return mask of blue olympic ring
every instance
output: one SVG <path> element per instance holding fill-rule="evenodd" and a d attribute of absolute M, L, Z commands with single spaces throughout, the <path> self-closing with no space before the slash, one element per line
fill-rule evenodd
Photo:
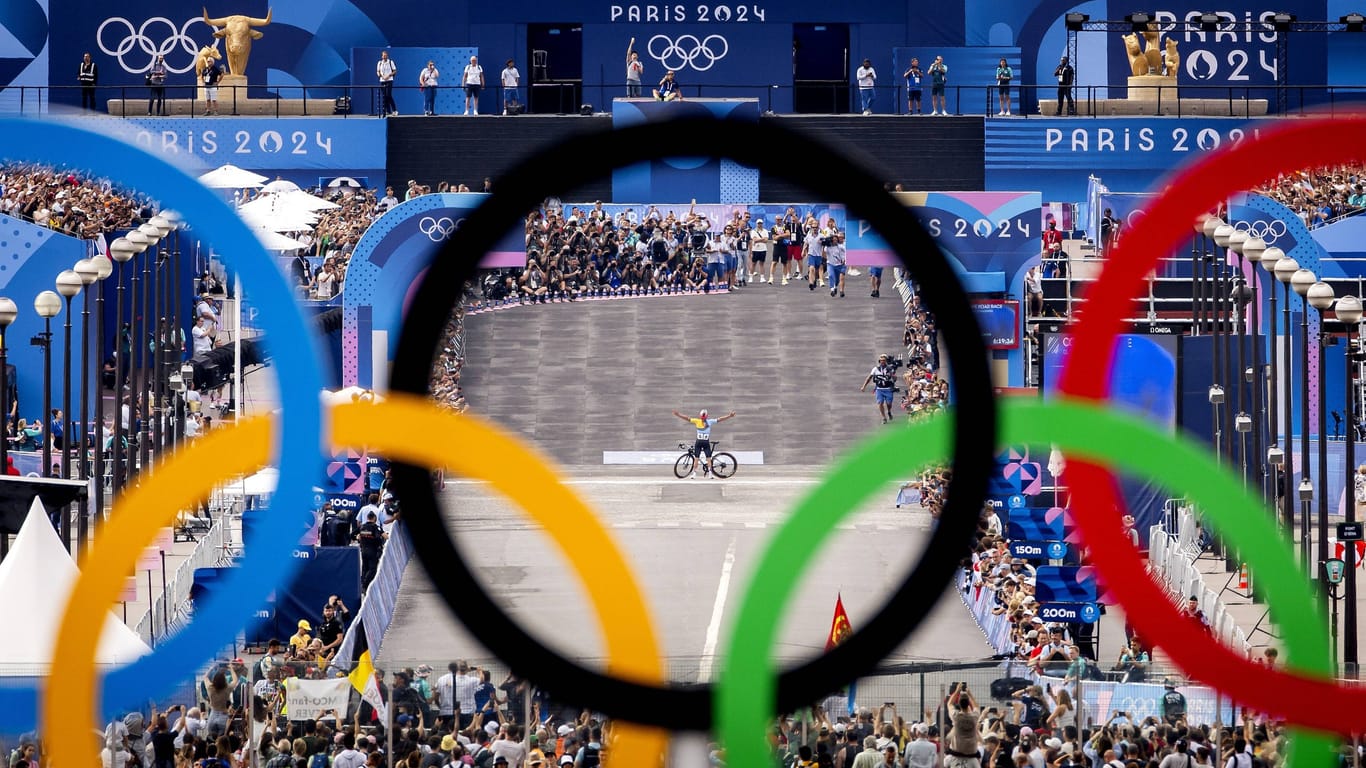
<path fill-rule="evenodd" d="M 252 290 L 280 381 L 291 385 L 279 387 L 282 411 L 275 450 L 281 477 L 271 505 L 278 510 L 300 510 L 294 514 L 261 514 L 238 567 L 231 570 L 221 589 L 196 610 L 193 621 L 149 655 L 103 675 L 103 719 L 162 695 L 198 676 L 198 671 L 292 573 L 298 561 L 289 555 L 312 516 L 312 482 L 324 468 L 319 435 L 324 434 L 320 401 L 322 358 L 291 292 L 268 253 L 225 201 L 164 158 L 108 136 L 61 122 L 0 118 L 0 139 L 15 158 L 61 167 L 73 167 L 169 202 L 243 274 L 258 279 Z M 0 708 L 9 731 L 31 730 L 36 722 L 37 689 L 32 685 L 0 687 Z M 95 713 L 72 713 L 79 718 Z"/>

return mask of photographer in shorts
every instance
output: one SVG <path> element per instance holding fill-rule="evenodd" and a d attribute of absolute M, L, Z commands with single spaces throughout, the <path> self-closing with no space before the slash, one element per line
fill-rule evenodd
<path fill-rule="evenodd" d="M 887 424 L 893 420 L 892 409 L 896 371 L 901 364 L 901 360 L 893 360 L 887 353 L 879 356 L 877 364 L 871 371 L 860 388 L 860 392 L 866 392 L 866 388 L 870 382 L 875 386 L 875 401 L 882 424 Z"/>

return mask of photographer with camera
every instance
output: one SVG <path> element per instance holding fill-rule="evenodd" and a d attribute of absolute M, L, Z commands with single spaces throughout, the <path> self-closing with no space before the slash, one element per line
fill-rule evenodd
<path fill-rule="evenodd" d="M 893 360 L 889 355 L 884 353 L 879 356 L 877 364 L 871 371 L 860 388 L 860 392 L 865 392 L 869 383 L 873 383 L 875 387 L 875 401 L 882 424 L 887 424 L 893 420 L 892 409 L 896 371 L 901 364 L 900 360 Z"/>

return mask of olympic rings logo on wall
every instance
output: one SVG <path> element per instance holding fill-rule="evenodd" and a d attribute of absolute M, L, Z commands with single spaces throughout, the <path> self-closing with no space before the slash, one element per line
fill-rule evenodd
<path fill-rule="evenodd" d="M 429 216 L 423 216 L 418 223 L 418 230 L 432 241 L 438 243 L 446 240 L 465 222 L 464 218 L 453 220 L 449 217 L 444 216 L 437 218 Z"/>
<path fill-rule="evenodd" d="M 675 41 L 664 34 L 656 34 L 647 42 L 647 52 L 665 68 L 669 70 L 681 70 L 687 68 L 700 72 L 709 70 L 718 61 L 726 56 L 729 48 L 727 39 L 718 34 L 711 34 L 701 39 L 691 34 L 682 34 Z M 714 51 L 712 46 L 718 42 L 720 49 Z"/>
<path fill-rule="evenodd" d="M 1284 237 L 1287 233 L 1287 224 L 1283 221 L 1277 219 L 1269 221 L 1260 220 L 1251 222 L 1241 221 L 1231 224 L 1235 229 L 1246 232 L 1249 237 L 1256 237 L 1260 238 L 1269 245 L 1274 245 L 1279 238 Z"/>
<path fill-rule="evenodd" d="M 563 659 L 516 625 L 481 588 L 445 530 L 425 466 L 474 462 L 517 478 L 501 491 L 527 509 L 568 497 L 533 497 L 536 490 L 555 484 L 555 470 L 512 436 L 422 401 L 432 354 L 455 296 L 450 293 L 536 200 L 544 198 L 543 180 L 572 187 L 611 169 L 578 167 L 585 148 L 625 166 L 663 151 L 699 154 L 725 147 L 726 156 L 769 173 L 777 158 L 815 147 L 822 162 L 831 151 L 776 126 L 681 120 L 577 137 L 526 160 L 450 237 L 417 288 L 398 341 L 390 402 L 338 406 L 329 419 L 332 444 L 375 443 L 397 461 L 394 474 L 418 556 L 456 615 L 477 614 L 467 629 L 506 660 L 512 658 L 553 693 L 577 692 L 585 705 L 632 724 L 718 727 L 731 766 L 751 768 L 772 764 L 767 736 L 773 715 L 842 685 L 877 663 L 929 614 L 970 540 L 997 445 L 1055 444 L 1068 455 L 1079 528 L 1104 581 L 1140 631 L 1186 670 L 1235 699 L 1314 732 L 1296 729 L 1290 767 L 1323 768 L 1334 764 L 1328 732 L 1360 731 L 1366 691 L 1334 685 L 1324 610 L 1283 537 L 1236 476 L 1218 467 L 1207 449 L 1105 407 L 1113 343 L 1133 296 L 1158 260 L 1187 243 L 1197 213 L 1285 171 L 1366 159 L 1359 137 L 1366 120 L 1334 118 L 1284 124 L 1234 148 L 1205 156 L 1173 179 L 1116 249 L 1090 295 L 1094 309 L 1077 325 L 1060 387 L 1065 396 L 1049 401 L 992 397 L 980 332 L 946 259 L 926 255 L 915 262 L 930 307 L 942 321 L 957 412 L 875 435 L 842 458 L 766 543 L 720 654 L 725 664 L 715 686 L 661 687 L 659 646 L 606 531 L 588 524 L 601 546 L 578 548 L 594 557 L 575 565 L 592 595 L 598 578 L 618 579 L 607 593 L 626 596 L 627 611 L 596 605 L 610 657 L 606 676 Z M 81 713 L 96 712 L 95 648 L 124 575 L 158 530 L 222 479 L 183 470 L 209 454 L 224 458 L 215 468 L 232 475 L 269 460 L 274 426 L 264 418 L 228 427 L 172 459 L 122 499 L 88 556 L 63 618 L 43 704 L 53 765 L 89 764 L 94 758 Z M 948 506 L 919 563 L 877 616 L 833 651 L 779 675 L 772 655 L 777 631 L 806 569 L 842 521 L 888 482 L 950 458 L 954 472 Z M 1126 506 L 1113 495 L 1112 472 L 1122 469 L 1189 496 L 1225 541 L 1252 562 L 1286 649 L 1286 669 L 1263 668 L 1224 648 L 1168 601 L 1117 523 Z M 314 355 L 275 354 L 282 374 L 279 509 L 305 508 L 312 446 L 323 432 Z M 162 674 L 211 655 L 234 617 L 204 613 L 152 657 L 106 676 L 105 695 L 132 696 L 168 681 Z M 823 163 L 822 185 L 840 189 L 904 261 L 927 236 L 899 203 L 878 192 L 881 183 L 850 163 Z M 43 146 L 48 162 L 60 143 L 70 164 L 114 174 L 99 153 L 111 153 L 110 141 L 75 128 L 6 120 L 0 131 L 15 147 Z M 623 724 L 612 754 L 625 765 L 655 764 L 666 746 L 661 729 Z M 279 345 L 311 344 L 281 278 L 260 285 L 263 305 L 286 304 L 270 335 Z M 284 570 L 263 545 L 262 556 L 234 570 L 254 587 Z M 226 224 L 218 236 L 250 255 L 260 275 L 277 274 L 259 247 L 234 242 Z M 204 194 L 166 183 L 170 192 L 199 201 L 192 217 L 212 212 Z M 289 529 L 298 521 L 283 514 L 262 516 L 262 527 Z M 160 165 L 125 182 L 152 186 L 147 175 L 185 176 Z M 775 177 L 803 184 L 797 168 L 776 167 Z M 446 454 L 449 443 L 466 444 L 477 457 Z M 132 674 L 146 663 L 158 673 L 154 681 Z M 288 535 L 262 535 L 261 545 L 286 542 Z M 409 435 L 441 434 L 436 447 Z M 130 148 L 127 162 L 146 162 L 146 155 Z M 612 623 L 630 614 L 635 631 Z"/>
<path fill-rule="evenodd" d="M 166 66 L 169 73 L 182 74 L 193 70 L 200 46 L 188 32 L 192 25 L 204 23 L 202 18 L 192 17 L 179 27 L 169 18 L 158 16 L 147 19 L 138 28 L 128 19 L 121 17 L 110 17 L 100 24 L 96 32 L 97 45 L 103 53 L 116 58 L 123 71 L 135 74 L 144 73 L 151 69 L 157 56 L 167 57 Z M 115 35 L 119 25 L 126 31 L 123 37 L 112 47 L 107 44 L 105 36 L 107 28 L 115 24 Z M 188 55 L 188 62 L 181 66 L 172 62 L 172 55 L 181 51 Z M 156 42 L 149 33 L 149 29 L 159 30 L 163 26 L 167 29 L 167 35 Z M 124 56 L 129 56 L 132 62 L 126 61 Z"/>

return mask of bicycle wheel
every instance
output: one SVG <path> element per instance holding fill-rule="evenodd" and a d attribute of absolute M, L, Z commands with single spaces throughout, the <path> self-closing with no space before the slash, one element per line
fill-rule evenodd
<path fill-rule="evenodd" d="M 678 458 L 674 466 L 674 473 L 677 478 L 682 479 L 687 477 L 692 474 L 696 466 L 696 458 L 690 453 L 685 453 Z"/>
<path fill-rule="evenodd" d="M 711 466 L 712 472 L 716 477 L 724 479 L 733 475 L 738 467 L 738 463 L 735 457 L 731 454 L 727 452 L 718 452 L 714 454 Z"/>

